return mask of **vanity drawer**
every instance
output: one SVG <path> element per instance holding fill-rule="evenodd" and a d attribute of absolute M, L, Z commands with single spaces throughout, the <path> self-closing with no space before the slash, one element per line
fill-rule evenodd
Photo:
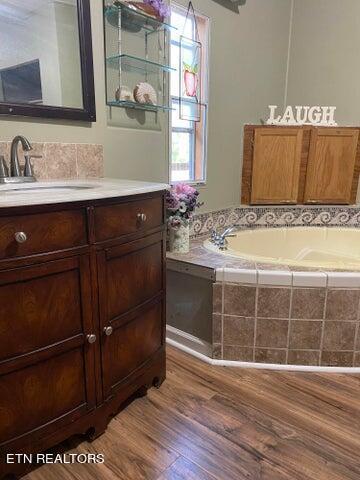
<path fill-rule="evenodd" d="M 87 243 L 87 229 L 86 214 L 85 210 L 75 210 L 71 211 L 63 211 L 23 215 L 0 217 L 0 259 L 18 257 L 67 249 L 84 245 Z M 26 235 L 19 236 L 20 231 Z"/>
<path fill-rule="evenodd" d="M 150 199 L 140 200 L 112 205 L 97 207 L 95 209 L 95 237 L 96 241 L 102 241 L 145 230 L 160 226 L 164 223 L 163 196 L 158 196 Z"/>

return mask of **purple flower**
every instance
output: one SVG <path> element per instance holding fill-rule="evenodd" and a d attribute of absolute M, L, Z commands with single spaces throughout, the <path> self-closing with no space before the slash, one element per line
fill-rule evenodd
<path fill-rule="evenodd" d="M 181 183 L 174 185 L 173 188 L 174 192 L 178 194 L 179 195 L 191 196 L 198 195 L 198 194 L 197 190 L 193 187 L 189 185 Z"/>
<path fill-rule="evenodd" d="M 166 194 L 166 203 L 168 223 L 173 227 L 178 225 L 179 223 L 186 223 L 191 219 L 196 208 L 200 207 L 202 204 L 198 202 L 199 192 L 192 186 L 185 184 L 175 184 Z"/>
<path fill-rule="evenodd" d="M 177 195 L 170 191 L 167 191 L 165 200 L 166 204 L 166 208 L 171 211 L 175 211 L 179 209 L 180 204 L 180 200 Z"/>

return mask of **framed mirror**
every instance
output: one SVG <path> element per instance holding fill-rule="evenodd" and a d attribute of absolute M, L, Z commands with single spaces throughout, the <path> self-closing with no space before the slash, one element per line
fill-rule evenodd
<path fill-rule="evenodd" d="M 94 122 L 96 120 L 90 8 L 90 0 L 0 0 L 0 115 L 10 115 L 77 120 Z"/>

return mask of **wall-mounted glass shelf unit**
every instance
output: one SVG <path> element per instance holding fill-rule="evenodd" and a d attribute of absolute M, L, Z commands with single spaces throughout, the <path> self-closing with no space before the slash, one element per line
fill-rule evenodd
<path fill-rule="evenodd" d="M 168 90 L 168 73 L 177 70 L 168 65 L 167 57 L 169 29 L 173 29 L 171 25 L 152 17 L 128 4 L 118 1 L 104 0 L 104 17 L 105 41 L 107 105 L 111 107 L 119 107 L 136 109 L 148 111 L 155 111 L 160 110 L 164 111 L 173 110 L 169 107 Z M 128 92 L 134 92 L 137 85 L 144 82 L 150 84 L 156 92 L 156 99 L 150 104 L 138 103 Z M 121 96 L 126 91 L 128 95 Z"/>
<path fill-rule="evenodd" d="M 131 70 L 138 71 L 145 74 L 150 74 L 154 73 L 157 74 L 161 71 L 171 72 L 177 70 L 170 66 L 151 61 L 146 59 L 140 58 L 125 54 L 120 54 L 122 55 L 117 55 L 107 58 L 107 62 L 110 67 L 118 68 L 122 68 L 124 70 Z"/>
<path fill-rule="evenodd" d="M 118 101 L 114 100 L 116 101 L 110 101 L 108 104 L 109 106 L 118 107 L 132 108 L 141 110 L 150 111 L 158 111 L 156 110 L 170 111 L 174 110 L 173 108 L 166 105 L 141 104 L 136 102 L 126 101 Z"/>
<path fill-rule="evenodd" d="M 171 25 L 156 18 L 150 16 L 138 9 L 129 5 L 123 3 L 114 4 L 105 6 L 105 16 L 109 23 L 116 26 L 119 22 L 119 16 L 121 16 L 121 22 L 124 28 L 129 27 L 127 28 L 133 29 L 136 27 L 142 28 L 151 32 L 161 29 L 177 29 Z"/>

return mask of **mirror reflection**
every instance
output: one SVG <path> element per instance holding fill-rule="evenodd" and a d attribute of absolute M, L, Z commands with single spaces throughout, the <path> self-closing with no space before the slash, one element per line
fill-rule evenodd
<path fill-rule="evenodd" d="M 78 19 L 78 6 L 76 0 L 0 0 L 0 102 L 15 104 L 26 104 L 54 106 L 74 108 L 83 108 L 82 84 Z"/>

